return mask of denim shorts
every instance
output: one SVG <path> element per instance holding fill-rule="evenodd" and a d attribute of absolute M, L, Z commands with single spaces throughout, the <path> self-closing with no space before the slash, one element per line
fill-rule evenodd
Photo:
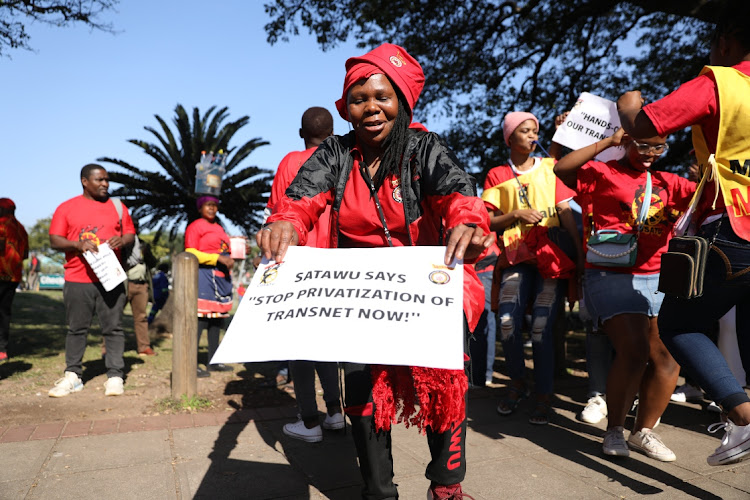
<path fill-rule="evenodd" d="M 644 314 L 650 317 L 657 317 L 665 294 L 657 291 L 659 279 L 659 274 L 638 275 L 594 269 L 585 269 L 584 295 L 587 308 L 595 325 L 602 323 L 619 314 L 631 313 Z"/>

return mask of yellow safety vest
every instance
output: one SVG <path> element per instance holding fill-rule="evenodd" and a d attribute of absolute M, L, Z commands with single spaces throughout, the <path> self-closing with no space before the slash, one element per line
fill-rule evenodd
<path fill-rule="evenodd" d="M 720 185 L 728 216 L 735 233 L 743 239 L 750 241 L 750 76 L 729 67 L 705 66 L 700 75 L 712 72 L 718 88 L 720 119 L 716 149 L 713 155 L 709 152 L 702 128 L 698 124 L 692 127 L 692 135 L 696 156 L 704 176 L 703 182 L 714 180 Z"/>
<path fill-rule="evenodd" d="M 555 202 L 557 179 L 554 173 L 554 160 L 550 158 L 543 158 L 539 166 L 529 172 L 518 173 L 517 181 L 515 176 L 491 188 L 483 190 L 482 199 L 491 203 L 505 214 L 512 212 L 513 210 L 533 208 L 543 213 L 544 217 L 538 225 L 550 227 L 559 226 L 559 219 Z M 529 230 L 532 226 L 525 223 L 518 222 L 506 228 L 503 233 L 502 240 L 510 262 L 514 263 L 514 257 Z M 528 199 L 529 207 L 520 195 L 522 185 Z"/>

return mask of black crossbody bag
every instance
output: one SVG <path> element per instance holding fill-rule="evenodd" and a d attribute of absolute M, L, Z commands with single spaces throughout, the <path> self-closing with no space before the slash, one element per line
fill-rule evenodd
<path fill-rule="evenodd" d="M 701 236 L 686 236 L 674 237 L 669 241 L 668 251 L 661 255 L 661 266 L 658 290 L 664 293 L 686 299 L 690 299 L 702 296 L 706 264 L 709 251 L 719 232 L 723 218 L 721 218 L 711 241 Z"/>

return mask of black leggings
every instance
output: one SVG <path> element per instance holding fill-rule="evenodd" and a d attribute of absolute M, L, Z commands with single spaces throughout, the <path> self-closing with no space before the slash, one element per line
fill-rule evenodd
<path fill-rule="evenodd" d="M 372 384 L 369 364 L 343 363 L 345 375 L 345 410 L 351 422 L 353 437 L 359 458 L 360 470 L 365 485 L 362 494 L 362 499 L 373 500 L 398 499 L 397 487 L 393 482 L 393 465 L 391 431 L 376 431 L 373 422 L 375 410 L 372 395 Z M 442 485 L 450 485 L 462 482 L 466 473 L 466 438 L 467 422 L 465 417 L 462 422 L 441 433 L 434 432 L 428 427 L 426 431 L 431 460 L 426 469 L 425 475 L 431 482 Z M 372 403 L 372 412 L 368 415 L 361 415 L 359 409 Z M 468 404 L 468 390 L 464 400 Z M 465 323 L 465 333 L 469 331 Z"/>
<path fill-rule="evenodd" d="M 206 364 L 207 366 L 218 348 L 220 331 L 223 324 L 223 318 L 199 318 L 198 320 L 197 343 L 199 344 L 203 330 L 208 330 L 208 357 Z"/>

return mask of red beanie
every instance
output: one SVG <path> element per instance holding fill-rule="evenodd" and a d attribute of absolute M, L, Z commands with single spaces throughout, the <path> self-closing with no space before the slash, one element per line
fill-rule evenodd
<path fill-rule="evenodd" d="M 410 109 L 410 117 L 413 113 L 414 107 L 424 86 L 425 77 L 420 64 L 401 47 L 386 43 L 361 56 L 349 58 L 345 65 L 347 73 L 345 79 L 342 96 L 336 103 L 336 107 L 340 114 L 345 120 L 349 121 L 347 110 L 347 94 L 351 86 L 362 78 L 369 78 L 372 74 L 381 73 L 386 75 L 398 88 L 405 97 Z"/>
<path fill-rule="evenodd" d="M 0 198 L 0 209 L 3 209 L 9 211 L 15 211 L 16 207 L 14 203 L 11 199 L 7 198 Z"/>

